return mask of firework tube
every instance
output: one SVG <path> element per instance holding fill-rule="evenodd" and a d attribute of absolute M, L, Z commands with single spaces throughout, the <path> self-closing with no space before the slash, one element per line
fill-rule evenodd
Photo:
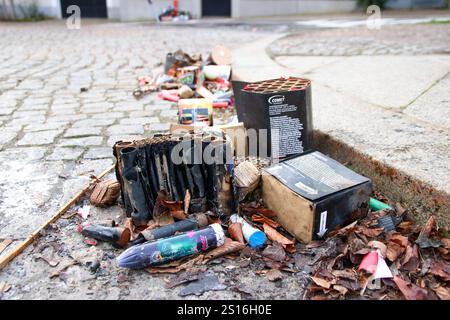
<path fill-rule="evenodd" d="M 387 209 L 391 210 L 394 209 L 390 206 L 374 198 L 370 198 L 369 203 L 370 208 L 374 211 L 384 210 Z"/>
<path fill-rule="evenodd" d="M 192 231 L 167 238 L 145 243 L 137 246 L 131 247 L 122 253 L 117 259 L 119 267 L 135 269 L 140 269 L 155 265 L 162 264 L 212 249 L 223 245 L 225 236 L 222 228 L 220 224 L 212 224 L 207 227 L 196 231 Z"/>
<path fill-rule="evenodd" d="M 265 243 L 267 239 L 265 233 L 260 230 L 256 228 L 255 228 L 248 223 L 241 217 L 236 214 L 234 214 L 230 217 L 230 221 L 234 223 L 241 223 L 242 225 L 242 229 L 245 240 L 247 241 L 250 247 L 254 248 L 258 248 L 262 247 Z"/>

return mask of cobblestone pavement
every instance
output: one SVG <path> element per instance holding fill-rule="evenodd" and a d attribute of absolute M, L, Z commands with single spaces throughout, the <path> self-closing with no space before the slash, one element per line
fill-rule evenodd
<path fill-rule="evenodd" d="M 436 25 L 429 24 L 424 29 L 423 25 L 406 25 L 384 26 L 379 30 L 371 30 L 365 27 L 350 28 L 344 29 L 312 30 L 290 35 L 275 42 L 269 48 L 271 55 L 276 56 L 284 55 L 309 56 L 345 56 L 368 55 L 412 55 L 435 54 L 450 54 L 450 28 L 448 24 Z"/>

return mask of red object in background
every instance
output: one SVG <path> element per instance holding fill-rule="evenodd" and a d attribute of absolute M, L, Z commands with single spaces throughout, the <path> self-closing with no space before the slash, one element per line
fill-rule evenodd
<path fill-rule="evenodd" d="M 214 102 L 213 104 L 213 108 L 227 108 L 229 106 L 228 102 Z"/>
<path fill-rule="evenodd" d="M 174 102 L 178 102 L 179 98 L 175 93 L 171 92 L 168 90 L 164 90 L 160 92 L 159 91 L 158 96 L 163 99 Z"/>
<path fill-rule="evenodd" d="M 173 2 L 174 12 L 174 16 L 178 16 L 179 6 L 179 2 L 178 0 L 174 0 Z"/>

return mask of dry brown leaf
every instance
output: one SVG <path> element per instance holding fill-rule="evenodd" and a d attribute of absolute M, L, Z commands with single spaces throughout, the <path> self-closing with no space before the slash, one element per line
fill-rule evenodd
<path fill-rule="evenodd" d="M 393 262 L 394 261 L 405 251 L 405 248 L 395 242 L 389 241 L 387 247 L 386 256 L 389 260 Z"/>
<path fill-rule="evenodd" d="M 296 250 L 294 244 L 294 242 L 286 238 L 273 228 L 265 223 L 263 225 L 264 232 L 271 241 L 275 241 L 279 243 L 290 253 L 294 253 Z"/>
<path fill-rule="evenodd" d="M 441 242 L 444 248 L 446 249 L 450 249 L 450 239 L 448 238 L 441 238 Z"/>
<path fill-rule="evenodd" d="M 77 260 L 66 260 L 61 264 L 57 271 L 54 272 L 48 277 L 52 278 L 60 276 L 60 274 L 70 267 L 75 265 L 79 263 L 78 262 Z"/>
<path fill-rule="evenodd" d="M 319 286 L 323 288 L 330 289 L 331 287 L 331 282 L 328 281 L 324 279 L 317 277 L 312 276 L 310 277 L 313 282 Z"/>
<path fill-rule="evenodd" d="M 368 247 L 376 249 L 379 249 L 382 256 L 385 257 L 386 257 L 387 250 L 387 246 L 383 243 L 379 241 L 377 241 L 373 240 L 375 241 L 371 241 L 368 243 Z"/>
<path fill-rule="evenodd" d="M 383 231 L 384 233 L 384 228 L 367 228 L 362 226 L 358 226 L 355 231 L 355 232 L 360 233 L 368 237 L 375 238 L 373 237 L 378 237 Z"/>
<path fill-rule="evenodd" d="M 442 300 L 450 300 L 450 289 L 442 286 L 440 286 L 436 289 L 434 289 L 435 292 L 438 297 Z"/>
<path fill-rule="evenodd" d="M 333 275 L 334 276 L 338 278 L 343 278 L 355 281 L 357 281 L 357 274 L 351 269 L 346 269 L 344 270 L 332 270 L 331 272 Z"/>
<path fill-rule="evenodd" d="M 245 242 L 242 229 L 242 224 L 237 222 L 236 223 L 232 223 L 228 228 L 228 231 L 232 239 L 241 243 L 245 244 Z"/>
<path fill-rule="evenodd" d="M 426 300 L 428 295 L 427 290 L 423 289 L 412 283 L 408 281 L 406 281 L 397 276 L 394 276 L 393 280 L 404 296 L 407 300 Z"/>
<path fill-rule="evenodd" d="M 428 272 L 436 276 L 441 278 L 445 281 L 450 281 L 450 266 L 448 263 L 441 260 L 433 260 L 431 264 L 429 269 Z"/>
<path fill-rule="evenodd" d="M 411 272 L 414 271 L 418 270 L 420 262 L 419 257 L 419 250 L 417 245 L 412 245 L 414 246 L 408 246 L 406 250 L 405 254 L 401 262 L 402 266 L 401 269 L 406 270 Z"/>
<path fill-rule="evenodd" d="M 163 204 L 163 201 L 167 199 L 167 193 L 165 190 L 161 190 L 157 192 L 157 196 L 153 210 L 153 216 L 154 218 L 157 217 L 168 210 L 167 209 Z"/>
<path fill-rule="evenodd" d="M 344 296 L 347 294 L 348 290 L 348 289 L 342 286 L 338 285 L 334 285 L 333 288 L 333 289 L 337 291 Z"/>
<path fill-rule="evenodd" d="M 281 225 L 277 222 L 269 218 L 258 214 L 254 214 L 251 218 L 253 222 L 265 223 L 273 228 L 277 228 Z"/>
<path fill-rule="evenodd" d="M 221 256 L 225 255 L 242 250 L 245 246 L 246 245 L 242 243 L 237 241 L 234 241 L 229 238 L 225 238 L 225 241 L 223 245 L 212 250 L 207 253 L 204 258 L 203 264 L 204 264 L 212 260 Z"/>
<path fill-rule="evenodd" d="M 243 211 L 251 213 L 255 213 L 255 212 L 261 215 L 268 217 L 276 217 L 277 215 L 275 212 L 269 209 L 261 207 L 254 207 L 243 205 L 241 205 Z"/>
<path fill-rule="evenodd" d="M 188 218 L 187 214 L 182 210 L 178 210 L 176 211 L 171 211 L 171 214 L 175 219 L 180 220 L 184 220 Z"/>
<path fill-rule="evenodd" d="M 271 280 L 272 282 L 281 280 L 283 277 L 282 273 L 277 269 L 270 269 L 266 274 L 266 276 L 270 282 Z"/>
<path fill-rule="evenodd" d="M 389 239 L 389 240 L 394 242 L 405 248 L 407 247 L 409 243 L 408 238 L 400 234 L 396 233 L 393 233 Z"/>

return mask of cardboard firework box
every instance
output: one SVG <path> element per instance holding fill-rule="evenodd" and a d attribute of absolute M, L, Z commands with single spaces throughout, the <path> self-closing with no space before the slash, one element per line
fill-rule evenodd
<path fill-rule="evenodd" d="M 256 129 L 258 133 L 262 129 L 267 130 L 267 156 L 274 158 L 281 159 L 300 154 L 311 149 L 312 145 L 312 134 L 313 128 L 311 98 L 311 84 L 310 80 L 290 77 L 286 78 L 274 79 L 250 83 L 246 83 L 237 81 L 233 81 L 233 88 L 235 93 L 236 107 L 239 121 L 243 122 L 247 130 L 250 129 Z M 258 156 L 265 156 L 263 153 Z"/>
<path fill-rule="evenodd" d="M 305 243 L 324 237 L 328 232 L 348 224 L 355 220 L 363 217 L 367 214 L 369 198 L 372 191 L 372 184 L 371 180 L 356 173 L 334 160 L 317 151 L 305 153 L 299 156 L 290 158 L 263 169 L 262 180 L 262 197 L 265 203 L 269 208 L 277 213 L 277 221 L 290 233 L 297 239 Z"/>

